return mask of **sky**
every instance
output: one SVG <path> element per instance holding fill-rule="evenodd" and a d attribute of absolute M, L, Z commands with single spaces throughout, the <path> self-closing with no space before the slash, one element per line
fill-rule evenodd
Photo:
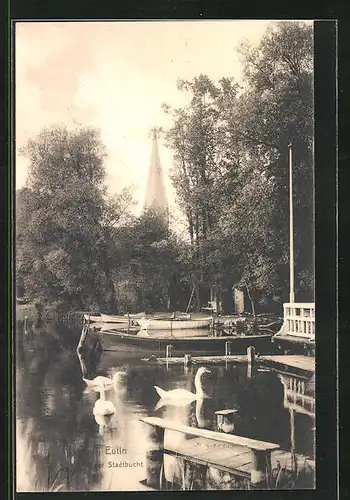
<path fill-rule="evenodd" d="M 29 139 L 34 138 L 42 128 L 59 122 L 73 128 L 78 124 L 98 127 L 107 150 L 106 168 L 108 189 L 112 193 L 116 193 L 126 186 L 135 186 L 135 199 L 139 202 L 136 211 L 141 211 L 145 193 L 151 149 L 150 128 L 156 125 L 166 128 L 171 124 L 161 108 L 162 102 L 177 107 L 186 104 L 186 96 L 176 89 L 177 78 L 190 79 L 201 74 L 206 74 L 215 81 L 224 76 L 233 76 L 237 82 L 242 82 L 242 67 L 236 52 L 237 45 L 244 39 L 249 40 L 254 46 L 258 44 L 269 23 L 264 21 L 158 21 L 148 22 L 129 22 L 17 22 L 15 30 L 15 92 L 16 126 L 16 188 L 24 187 L 27 178 L 28 160 L 18 151 Z M 159 146 L 161 163 L 163 168 L 170 208 L 175 205 L 175 197 L 168 174 L 172 161 L 172 154 L 160 140 Z"/>

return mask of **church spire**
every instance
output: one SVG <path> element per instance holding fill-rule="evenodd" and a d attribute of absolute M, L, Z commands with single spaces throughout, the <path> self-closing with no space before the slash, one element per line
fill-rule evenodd
<path fill-rule="evenodd" d="M 160 163 L 158 143 L 159 131 L 156 127 L 151 128 L 152 142 L 152 149 L 148 177 L 144 207 L 146 209 L 152 209 L 164 215 L 168 221 L 168 204 L 164 181 L 162 168 Z"/>

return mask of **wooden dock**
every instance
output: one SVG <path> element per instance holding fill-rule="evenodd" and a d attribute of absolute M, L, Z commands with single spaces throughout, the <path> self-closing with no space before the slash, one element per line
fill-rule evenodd
<path fill-rule="evenodd" d="M 206 438 L 196 437 L 188 440 L 176 447 L 167 447 L 165 452 L 171 455 L 177 456 L 197 464 L 215 468 L 247 479 L 251 479 L 251 472 L 253 468 L 251 449 L 247 447 L 238 446 L 233 445 L 229 447 L 223 443 L 216 443 Z M 285 467 L 287 471 L 292 471 L 294 463 L 291 452 L 277 449 L 271 452 L 271 471 L 278 469 L 280 467 Z M 315 470 L 315 462 L 302 455 L 298 454 L 294 456 L 300 469 L 305 463 L 313 470 Z"/>
<path fill-rule="evenodd" d="M 241 362 L 243 363 L 247 362 L 247 356 L 242 354 L 243 355 L 213 356 L 191 356 L 191 362 L 197 364 L 221 364 L 226 362 L 229 363 L 237 363 Z M 154 357 L 150 358 L 142 358 L 142 361 L 148 362 L 151 364 L 156 364 L 173 365 L 184 364 L 186 358 L 182 357 Z"/>
<path fill-rule="evenodd" d="M 314 373 L 315 369 L 315 359 L 309 356 L 295 355 L 262 355 L 255 358 L 255 362 L 258 366 L 261 365 L 272 368 L 281 369 L 301 370 L 307 372 Z M 191 356 L 191 363 L 211 365 L 227 363 L 228 364 L 247 363 L 247 355 L 233 355 L 221 356 Z M 151 358 L 143 358 L 142 360 L 149 363 L 154 364 L 173 365 L 184 364 L 186 358 L 182 357 L 153 357 Z"/>
<path fill-rule="evenodd" d="M 315 462 L 304 456 L 281 450 L 279 444 L 266 442 L 236 435 L 179 425 L 168 420 L 156 417 L 148 417 L 139 419 L 150 426 L 153 431 L 153 442 L 157 449 L 164 453 L 196 464 L 214 468 L 248 480 L 255 485 L 266 483 L 273 471 L 282 467 L 287 471 L 294 471 L 296 464 L 299 469 L 305 465 L 315 472 Z M 184 439 L 173 443 L 164 437 L 167 431 L 173 431 L 184 435 Z M 151 475 L 148 482 L 154 484 L 154 480 Z"/>
<path fill-rule="evenodd" d="M 282 368 L 284 367 L 288 368 L 297 369 L 308 372 L 313 373 L 315 372 L 315 358 L 309 356 L 297 355 L 265 355 L 258 358 L 264 365 L 278 368 Z"/>

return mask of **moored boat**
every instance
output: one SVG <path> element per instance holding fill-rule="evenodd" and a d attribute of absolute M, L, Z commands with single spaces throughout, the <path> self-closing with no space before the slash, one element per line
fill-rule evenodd
<path fill-rule="evenodd" d="M 142 330 L 188 330 L 204 328 L 209 327 L 212 322 L 212 317 L 193 319 L 188 319 L 179 317 L 174 319 L 166 319 L 166 320 L 154 318 L 141 318 L 138 322 Z"/>
<path fill-rule="evenodd" d="M 102 322 L 107 323 L 127 323 L 130 321 L 135 321 L 145 316 L 145 312 L 141 312 L 141 313 L 125 315 L 119 315 L 101 314 L 101 318 Z"/>
<path fill-rule="evenodd" d="M 190 331 L 180 330 L 174 332 L 169 330 L 165 331 L 150 332 L 141 331 L 137 334 L 124 333 L 116 330 L 102 331 L 100 337 L 103 350 L 119 352 L 126 349 L 134 352 L 149 353 L 165 355 L 167 345 L 171 344 L 174 347 L 176 355 L 190 353 L 225 354 L 226 344 L 229 341 L 231 353 L 247 354 L 247 347 L 252 346 L 260 353 L 271 351 L 271 334 L 230 336 L 214 336 L 204 329 L 199 331 L 195 330 Z"/>
<path fill-rule="evenodd" d="M 91 315 L 87 313 L 84 313 L 83 317 L 84 319 L 84 321 L 92 323 L 99 322 L 103 321 L 102 320 L 101 315 Z"/>

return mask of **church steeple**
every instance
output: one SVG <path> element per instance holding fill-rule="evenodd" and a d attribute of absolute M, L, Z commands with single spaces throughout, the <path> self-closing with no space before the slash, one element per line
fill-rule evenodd
<path fill-rule="evenodd" d="M 159 131 L 155 127 L 151 130 L 152 140 L 152 148 L 146 192 L 144 207 L 146 209 L 151 209 L 158 212 L 168 219 L 168 204 L 162 169 L 161 167 L 159 155 L 158 142 Z"/>

